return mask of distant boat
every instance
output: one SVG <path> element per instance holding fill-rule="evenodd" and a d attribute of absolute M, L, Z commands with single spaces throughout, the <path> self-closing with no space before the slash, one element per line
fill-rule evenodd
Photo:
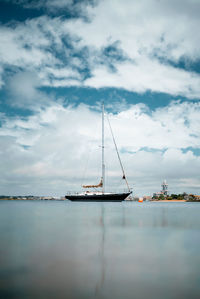
<path fill-rule="evenodd" d="M 85 202 L 119 202 L 123 201 L 132 193 L 130 190 L 127 179 L 126 178 L 124 170 L 119 154 L 117 147 L 112 130 L 109 120 L 108 118 L 108 121 L 113 139 L 113 140 L 117 154 L 120 164 L 122 171 L 122 179 L 124 179 L 126 183 L 127 187 L 127 192 L 121 193 L 111 193 L 105 192 L 105 173 L 104 152 L 104 104 L 102 104 L 102 157 L 102 176 L 99 184 L 95 185 L 83 185 L 82 187 L 86 189 L 88 190 L 84 192 L 83 193 L 67 194 L 65 198 L 72 201 Z M 87 191 L 91 188 L 95 189 L 97 188 L 101 188 L 101 191 Z"/>

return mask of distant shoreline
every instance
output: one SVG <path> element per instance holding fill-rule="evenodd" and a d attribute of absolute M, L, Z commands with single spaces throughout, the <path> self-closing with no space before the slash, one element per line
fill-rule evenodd
<path fill-rule="evenodd" d="M 187 202 L 187 200 L 178 200 L 175 199 L 171 200 L 151 200 L 151 202 Z"/>
<path fill-rule="evenodd" d="M 46 200 L 53 201 L 62 201 L 67 199 L 63 198 L 41 198 L 37 199 L 27 198 L 0 198 L 0 202 L 2 200 L 9 200 L 14 201 L 12 200 L 17 201 L 17 200 L 26 201 L 31 201 L 29 200 L 34 201 L 48 201 Z"/>
<path fill-rule="evenodd" d="M 41 198 L 37 199 L 29 198 L 0 198 L 0 202 L 1 200 L 4 201 L 2 200 L 18 201 L 16 200 L 27 201 L 28 199 L 28 201 L 32 200 L 30 201 L 64 201 L 67 199 L 63 198 L 58 199 L 56 198 Z M 166 200 L 151 200 L 147 202 L 153 202 L 161 203 L 172 202 L 176 203 L 181 202 L 200 202 L 200 200 L 184 200 L 186 199 L 180 200 L 176 199 L 168 200 L 164 199 Z M 126 200 L 124 201 L 131 202 L 137 202 L 139 201 L 131 200 Z M 144 201 L 142 202 L 146 202 L 147 201 Z"/>

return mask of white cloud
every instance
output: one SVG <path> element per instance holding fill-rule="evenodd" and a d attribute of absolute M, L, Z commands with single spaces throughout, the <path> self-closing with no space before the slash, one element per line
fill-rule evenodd
<path fill-rule="evenodd" d="M 50 52 L 45 51 L 42 47 L 48 45 L 49 43 L 48 39 L 43 35 L 35 25 L 34 27 L 34 22 L 31 21 L 24 24 L 16 26 L 16 28 L 2 27 L 0 29 L 0 49 L 1 63 L 8 65 L 18 66 L 26 68 L 30 66 L 33 67 L 37 67 L 47 61 L 55 63 L 55 59 Z"/>
<path fill-rule="evenodd" d="M 140 92 L 138 93 L 144 92 L 148 90 L 155 92 L 160 92 L 167 93 L 173 95 L 181 95 L 190 98 L 200 98 L 200 76 L 194 73 L 190 73 L 186 71 L 179 69 L 175 69 L 171 66 L 163 65 L 159 63 L 155 60 L 151 60 L 143 58 L 139 64 L 123 63 L 116 64 L 117 72 L 112 72 L 105 68 L 107 67 L 100 67 L 94 68 L 91 78 L 88 79 L 83 83 L 87 86 L 98 88 L 105 87 L 110 87 L 123 88 L 130 91 Z"/>
<path fill-rule="evenodd" d="M 16 106 L 22 108 L 34 110 L 38 110 L 41 106 L 51 105 L 51 97 L 46 95 L 44 92 L 42 92 L 38 89 L 40 85 L 40 81 L 36 73 L 32 72 L 28 72 L 27 71 L 23 72 L 20 72 L 9 78 L 9 79 L 6 86 L 8 95 L 6 99 L 7 102 L 12 106 Z"/>
<path fill-rule="evenodd" d="M 122 48 L 128 56 L 134 59 L 142 52 L 149 54 L 156 49 L 168 57 L 176 60 L 183 56 L 187 56 L 190 58 L 199 57 L 198 29 L 199 25 L 199 20 L 198 13 L 200 9 L 200 4 L 198 0 L 194 1 L 186 0 L 182 1 L 178 0 L 163 1 L 149 0 L 126 0 L 126 2 L 119 0 L 114 1 L 110 0 L 103 0 L 98 2 L 100 4 L 94 8 L 88 6 L 88 13 L 91 17 L 91 23 L 84 23 L 80 20 L 71 23 L 73 27 L 72 29 L 83 38 L 83 43 L 99 48 L 114 41 L 120 41 Z"/>
<path fill-rule="evenodd" d="M 49 67 L 44 67 L 39 74 L 40 79 L 43 84 L 43 86 L 60 87 L 65 86 L 63 87 L 70 86 L 80 86 L 83 79 L 82 80 L 82 75 L 76 70 L 69 66 L 70 67 L 65 68 Z"/>
<path fill-rule="evenodd" d="M 0 194 L 10 190 L 10 194 L 34 193 L 36 189 L 38 194 L 52 194 L 63 195 L 68 190 L 77 190 L 82 183 L 97 183 L 101 174 L 101 150 L 99 146 L 101 142 L 101 116 L 100 111 L 84 105 L 76 107 L 69 106 L 65 108 L 60 105 L 53 105 L 24 120 L 17 118 L 5 118 L 3 126 L 0 130 L 1 156 L 1 172 L 0 176 L 1 186 Z M 191 147 L 199 149 L 200 127 L 198 120 L 200 105 L 196 103 L 173 103 L 167 107 L 161 108 L 151 112 L 142 105 L 133 105 L 121 112 L 109 116 L 121 155 L 122 160 L 131 186 L 134 185 L 134 194 L 152 193 L 160 188 L 161 179 L 166 178 L 169 182 L 171 192 L 200 192 L 197 182 L 200 178 L 199 174 L 200 158 L 190 150 L 184 153 L 181 149 Z M 123 188 L 120 169 L 107 125 L 105 127 L 107 187 L 117 189 L 120 184 Z"/>
<path fill-rule="evenodd" d="M 46 70 L 49 74 L 54 76 L 54 77 L 59 79 L 60 78 L 67 78 L 65 77 L 73 78 L 73 77 L 81 79 L 79 78 L 81 78 L 80 74 L 76 71 L 72 69 L 68 68 L 69 69 L 63 68 L 57 68 L 57 69 L 55 68 L 47 67 Z"/>
<path fill-rule="evenodd" d="M 16 72 L 19 68 L 25 71 L 37 73 L 40 78 L 40 86 L 50 84 L 50 80 L 49 77 L 51 77 L 51 84 L 53 81 L 53 76 L 58 79 L 62 77 L 71 80 L 72 76 L 75 80 L 80 80 L 80 74 L 75 70 L 78 65 L 78 59 L 74 58 L 70 59 L 70 50 L 66 49 L 62 41 L 62 37 L 66 37 L 67 33 L 63 33 L 62 25 L 62 21 L 58 18 L 51 19 L 44 16 L 32 20 L 28 20 L 24 23 L 17 23 L 11 27 L 7 26 L 0 26 L 0 52 L 2 68 L 7 67 L 15 68 Z M 57 52 L 62 51 L 62 59 L 57 58 Z M 67 59 L 71 62 L 66 65 L 63 60 Z M 73 63 L 75 67 L 73 69 Z"/>
<path fill-rule="evenodd" d="M 200 2 L 185 0 L 181 2 L 179 0 L 163 2 L 154 0 L 130 1 L 109 1 L 100 1 L 98 6 L 94 8 L 88 7 L 88 13 L 91 17 L 91 22 L 84 23 L 82 20 L 73 20 L 66 25 L 69 31 L 81 37 L 80 45 L 89 47 L 91 51 L 90 61 L 92 72 L 92 77 L 86 81 L 86 85 L 92 86 L 97 88 L 101 87 L 110 86 L 118 87 L 139 92 L 144 92 L 147 90 L 170 93 L 174 95 L 183 95 L 187 97 L 200 98 L 200 93 L 199 86 L 200 76 L 191 72 L 179 69 L 162 62 L 155 57 L 155 54 L 165 60 L 171 60 L 176 62 L 183 57 L 189 62 L 199 60 L 200 46 L 198 40 L 199 17 L 197 13 L 200 9 Z M 117 41 L 122 51 L 129 59 L 129 61 L 115 64 L 117 72 L 112 74 L 107 67 L 97 63 L 96 56 L 98 51 L 107 46 L 111 45 Z"/>
<path fill-rule="evenodd" d="M 161 108 L 151 112 L 145 111 L 143 106 L 135 105 L 128 110 L 120 112 L 115 116 L 111 120 L 115 129 L 119 134 L 118 142 L 121 147 L 123 147 L 123 143 L 130 151 L 135 151 L 141 148 L 146 147 L 163 150 L 167 148 L 185 148 L 190 146 L 195 147 L 199 147 L 199 138 L 200 136 L 198 132 L 200 128 L 200 124 L 198 122 L 198 112 L 200 108 L 199 103 L 193 104 L 185 102 L 186 103 L 173 103 L 167 107 Z M 127 128 L 129 128 L 129 135 L 126 134 Z"/>
<path fill-rule="evenodd" d="M 28 20 L 24 23 L 8 24 L 0 27 L 0 52 L 2 65 L 19 67 L 29 71 L 37 72 L 41 80 L 40 85 L 65 86 L 82 85 L 84 76 L 82 70 L 86 66 L 89 70 L 92 76 L 85 81 L 85 85 L 97 88 L 104 87 L 111 87 L 122 88 L 138 92 L 144 92 L 148 90 L 185 96 L 189 98 L 200 98 L 200 78 L 199 74 L 177 68 L 167 63 L 169 60 L 176 63 L 182 58 L 189 64 L 199 60 L 200 47 L 198 37 L 200 3 L 199 1 L 179 0 L 171 1 L 141 0 L 131 0 L 121 1 L 101 0 L 90 6 L 87 1 L 82 4 L 85 8 L 89 21 L 81 18 L 64 19 L 59 17 L 53 18 L 45 16 Z M 127 60 L 120 62 L 110 54 L 110 62 L 116 72 L 111 72 L 108 66 L 108 59 L 102 54 L 104 48 L 112 45 L 116 46 Z M 54 1 L 42 1 L 40 5 L 61 8 L 74 6 L 71 1 Z M 32 5 L 36 4 L 35 0 Z"/>

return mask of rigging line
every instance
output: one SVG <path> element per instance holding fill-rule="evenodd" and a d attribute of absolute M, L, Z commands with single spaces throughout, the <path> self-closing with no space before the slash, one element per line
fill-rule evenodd
<path fill-rule="evenodd" d="M 110 122 L 107 113 L 106 115 L 110 129 L 112 137 L 115 147 L 117 154 L 119 160 L 123 175 L 123 179 L 125 179 L 127 187 L 128 187 L 128 191 L 130 192 L 130 190 L 128 182 L 126 178 L 125 173 L 121 160 L 117 146 L 114 136 Z"/>

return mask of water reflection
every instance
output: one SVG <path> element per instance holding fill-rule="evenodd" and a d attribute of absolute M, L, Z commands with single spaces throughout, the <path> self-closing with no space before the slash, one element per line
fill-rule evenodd
<path fill-rule="evenodd" d="M 105 277 L 106 263 L 104 254 L 105 246 L 105 225 L 104 220 L 105 222 L 104 215 L 105 211 L 104 204 L 101 204 L 101 214 L 99 223 L 102 230 L 102 235 L 100 243 L 100 251 L 99 255 L 100 259 L 100 280 L 101 281 L 97 282 L 95 290 L 95 298 L 98 298 L 101 294 L 103 288 Z"/>
<path fill-rule="evenodd" d="M 200 294 L 200 261 L 199 257 L 200 205 L 196 204 L 166 204 L 146 203 L 142 204 L 132 203 L 97 203 L 45 202 L 25 202 L 0 202 L 0 224 L 1 244 L 0 267 L 0 294 L 2 298 L 82 298 L 147 298 L 198 298 Z"/>

